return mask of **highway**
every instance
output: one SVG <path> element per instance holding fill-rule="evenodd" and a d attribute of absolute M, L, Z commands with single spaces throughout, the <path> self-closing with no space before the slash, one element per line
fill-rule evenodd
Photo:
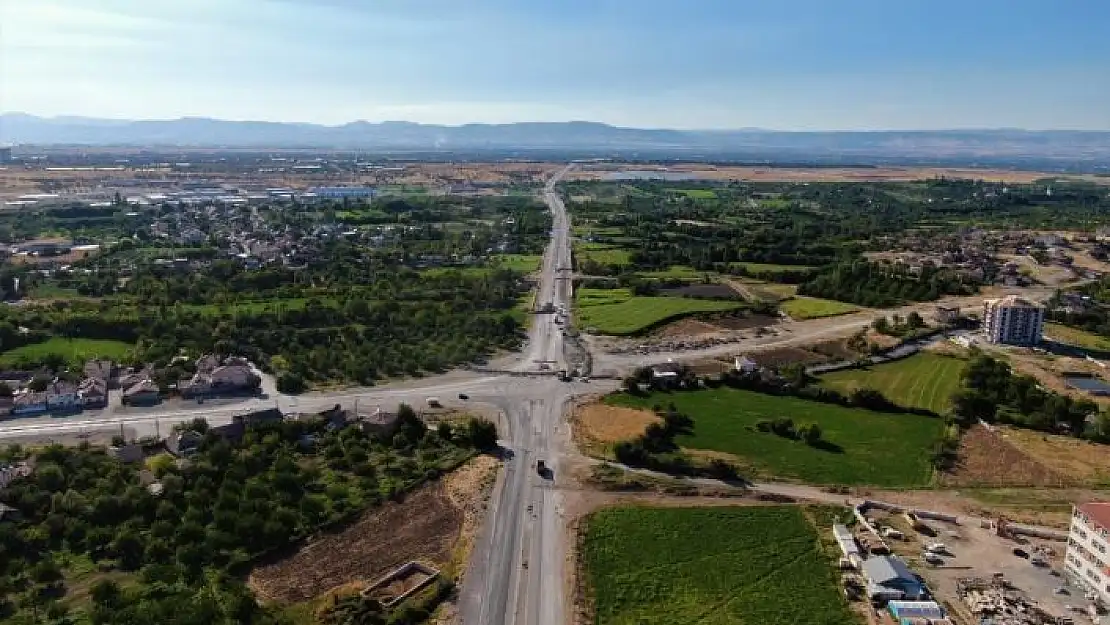
<path fill-rule="evenodd" d="M 565 403 L 576 393 L 601 390 L 597 385 L 569 384 L 553 378 L 529 379 L 527 398 L 504 399 L 502 406 L 508 416 L 508 431 L 502 433 L 511 452 L 490 501 L 485 527 L 477 542 L 462 588 L 460 609 L 463 625 L 562 625 L 566 622 L 564 598 L 564 523 L 562 519 L 562 498 L 555 485 L 562 477 L 562 463 L 569 441 L 568 429 L 563 420 Z M 570 272 L 570 227 L 565 208 L 554 187 L 572 166 L 566 167 L 549 180 L 544 190 L 544 199 L 552 213 L 552 237 L 543 259 L 536 300 L 538 308 L 549 302 L 570 312 L 572 281 L 560 277 Z M 531 370 L 544 366 L 556 369 L 566 368 L 562 330 L 554 314 L 535 314 L 520 369 Z M 536 466 L 541 459 L 551 470 L 546 476 L 539 475 Z"/>

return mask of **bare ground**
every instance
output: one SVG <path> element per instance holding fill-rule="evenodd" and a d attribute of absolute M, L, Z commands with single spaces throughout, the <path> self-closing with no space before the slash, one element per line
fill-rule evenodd
<path fill-rule="evenodd" d="M 1050 469 L 1084 484 L 1097 485 L 1110 484 L 1110 446 L 1090 442 L 1064 436 L 1053 435 L 1007 427 L 1002 427 L 999 434 L 1011 444 Z"/>
<path fill-rule="evenodd" d="M 940 474 L 937 479 L 945 487 L 965 486 L 1037 486 L 1060 487 L 1074 485 L 1073 479 L 1046 466 L 1009 442 L 997 432 L 976 424 L 961 438 L 956 467 L 952 471 Z"/>
<path fill-rule="evenodd" d="M 359 521 L 339 532 L 316 537 L 292 554 L 256 567 L 248 577 L 248 585 L 265 601 L 289 603 L 309 600 L 339 586 L 356 582 L 370 582 L 408 561 L 419 560 L 441 567 L 450 562 L 454 546 L 464 521 L 464 513 L 453 504 L 444 481 L 437 481 L 421 488 L 408 495 L 403 502 L 389 502 L 365 513 Z"/>

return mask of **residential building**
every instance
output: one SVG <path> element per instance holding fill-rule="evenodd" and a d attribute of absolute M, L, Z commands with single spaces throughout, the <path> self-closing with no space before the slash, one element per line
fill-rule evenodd
<path fill-rule="evenodd" d="M 8 521 L 15 522 L 21 519 L 19 511 L 15 508 L 2 503 L 0 503 L 0 522 Z"/>
<path fill-rule="evenodd" d="M 86 378 L 90 378 L 103 380 L 110 385 L 117 380 L 117 369 L 114 363 L 109 360 L 93 359 L 86 362 L 84 366 L 84 374 Z"/>
<path fill-rule="evenodd" d="M 108 382 L 101 378 L 90 377 L 83 380 L 78 387 L 77 391 L 80 401 L 84 408 L 89 409 L 104 408 L 108 403 Z"/>
<path fill-rule="evenodd" d="M 863 562 L 863 571 L 867 579 L 867 587 L 868 595 L 871 600 L 886 601 L 910 599 L 915 600 L 926 596 L 925 588 L 903 560 L 896 556 L 873 556 Z"/>
<path fill-rule="evenodd" d="M 178 457 L 182 457 L 190 455 L 195 452 L 203 438 L 200 434 L 189 430 L 183 431 L 175 431 L 166 439 L 165 444 L 167 451 L 173 455 Z"/>
<path fill-rule="evenodd" d="M 158 404 L 161 400 L 160 388 L 150 378 L 145 378 L 128 387 L 124 388 L 122 395 L 122 402 L 126 405 L 131 405 L 146 406 Z"/>
<path fill-rule="evenodd" d="M 68 381 L 55 380 L 46 388 L 47 409 L 50 411 L 63 411 L 80 410 L 82 407 L 82 402 L 79 396 L 77 385 Z"/>
<path fill-rule="evenodd" d="M 938 323 L 945 324 L 951 324 L 958 321 L 960 317 L 960 307 L 954 307 L 936 306 L 936 319 Z"/>
<path fill-rule="evenodd" d="M 46 393 L 26 391 L 15 395 L 13 400 L 13 404 L 11 410 L 11 415 L 20 415 L 41 414 L 48 411 L 47 397 Z"/>
<path fill-rule="evenodd" d="M 108 447 L 107 451 L 107 455 L 115 458 L 124 463 L 138 463 L 145 459 L 145 452 L 143 446 L 137 443 L 124 444 L 126 445 Z"/>
<path fill-rule="evenodd" d="M 734 370 L 741 373 L 748 374 L 755 372 L 759 369 L 759 364 L 745 356 L 736 356 L 734 360 Z"/>
<path fill-rule="evenodd" d="M 25 462 L 21 462 L 14 465 L 6 465 L 0 466 L 0 489 L 6 488 L 11 482 L 18 478 L 30 476 L 33 471 L 32 465 Z"/>
<path fill-rule="evenodd" d="M 1103 602 L 1110 603 L 1110 532 L 1110 502 L 1091 502 L 1074 506 L 1071 522 L 1065 560 L 1065 573 L 1069 580 L 1097 594 Z"/>
<path fill-rule="evenodd" d="M 369 415 L 359 417 L 363 430 L 368 433 L 382 436 L 386 436 L 390 434 L 395 430 L 399 420 L 399 415 L 394 412 L 387 412 L 378 408 L 375 412 Z"/>
<path fill-rule="evenodd" d="M 231 393 L 247 391 L 257 389 L 261 381 L 259 376 L 254 372 L 248 361 L 240 358 L 227 358 L 222 365 L 214 356 L 207 356 L 197 361 L 197 372 L 189 379 L 179 384 L 180 391 L 184 397 L 196 397 L 210 394 Z"/>
<path fill-rule="evenodd" d="M 988 342 L 1018 345 L 1034 345 L 1040 342 L 1043 330 L 1045 312 L 1043 307 L 1016 296 L 1008 296 L 1000 299 L 992 299 L 984 301 L 983 318 L 983 329 Z"/>

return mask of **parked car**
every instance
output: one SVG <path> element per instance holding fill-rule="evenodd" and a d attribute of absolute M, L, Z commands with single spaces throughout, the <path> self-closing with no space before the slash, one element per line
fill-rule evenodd
<path fill-rule="evenodd" d="M 461 400 L 467 400 L 469 399 L 469 395 L 465 393 L 459 393 L 457 397 Z"/>
<path fill-rule="evenodd" d="M 1029 554 L 1025 550 L 1018 548 L 1013 548 L 1012 553 L 1016 556 L 1022 558 L 1029 558 Z"/>

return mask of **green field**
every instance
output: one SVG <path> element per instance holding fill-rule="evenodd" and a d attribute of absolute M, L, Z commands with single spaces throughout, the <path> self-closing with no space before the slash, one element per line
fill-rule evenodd
<path fill-rule="evenodd" d="M 674 192 L 694 199 L 716 199 L 717 195 L 715 191 L 708 189 L 673 189 Z"/>
<path fill-rule="evenodd" d="M 672 402 L 694 421 L 694 433 L 677 436 L 676 442 L 682 447 L 723 452 L 736 456 L 749 472 L 797 479 L 821 484 L 865 484 L 885 486 L 917 486 L 929 484 L 932 476 L 930 457 L 935 442 L 940 439 L 944 426 L 942 419 L 910 414 L 891 414 L 723 387 L 717 389 L 635 396 L 619 393 L 606 397 L 608 403 L 648 409 Z M 790 417 L 796 424 L 815 423 L 820 425 L 823 439 L 832 445 L 831 449 L 818 448 L 754 429 L 758 420 Z"/>
<path fill-rule="evenodd" d="M 611 244 L 593 243 L 577 243 L 574 247 L 574 255 L 579 263 L 589 260 L 602 264 L 613 265 L 626 265 L 630 264 L 630 251 Z"/>
<path fill-rule="evenodd" d="M 43 342 L 26 345 L 0 354 L 0 366 L 9 367 L 17 367 L 24 363 L 40 363 L 51 354 L 59 356 L 72 366 L 83 365 L 88 359 L 99 358 L 111 359 L 118 362 L 127 358 L 134 347 L 122 341 L 94 339 L 71 339 L 55 337 Z"/>
<path fill-rule="evenodd" d="M 1087 331 L 1055 323 L 1045 323 L 1044 328 L 1044 335 L 1052 340 L 1086 349 L 1105 351 L 1110 351 L 1110 339 Z"/>
<path fill-rule="evenodd" d="M 646 278 L 689 280 L 701 280 L 702 277 L 713 272 L 708 272 L 700 271 L 688 266 L 676 266 L 669 267 L 665 270 L 649 271 L 640 271 L 635 273 L 640 276 Z"/>
<path fill-rule="evenodd" d="M 857 388 L 870 388 L 878 391 L 892 401 L 904 407 L 926 409 L 938 414 L 947 413 L 952 395 L 960 388 L 960 375 L 967 362 L 956 358 L 923 352 L 908 358 L 863 369 L 852 369 L 821 375 L 821 385 L 847 394 Z"/>
<path fill-rule="evenodd" d="M 795 296 L 790 299 L 780 303 L 780 309 L 795 320 L 801 320 L 835 316 L 858 311 L 859 307 L 851 304 L 825 299 L 800 296 Z"/>
<path fill-rule="evenodd" d="M 771 264 L 747 262 L 731 262 L 728 266 L 732 268 L 742 268 L 751 272 L 794 272 L 799 273 L 811 270 L 813 267 L 797 265 L 791 265 Z"/>
<path fill-rule="evenodd" d="M 587 520 L 582 554 L 598 625 L 665 625 L 693 623 L 720 625 L 848 625 L 859 622 L 840 593 L 830 557 L 820 548 L 818 533 L 799 506 L 750 506 L 710 508 L 657 508 L 635 507 L 612 508 L 593 513 Z"/>
<path fill-rule="evenodd" d="M 530 273 L 539 269 L 542 261 L 542 255 L 503 254 L 495 257 L 499 267 L 525 273 Z"/>
<path fill-rule="evenodd" d="M 663 322 L 702 312 L 718 312 L 738 309 L 744 306 L 743 302 L 716 300 L 703 300 L 691 298 L 633 296 L 629 289 L 603 289 L 581 288 L 575 292 L 576 318 L 578 327 L 601 334 L 622 335 L 637 334 Z"/>

